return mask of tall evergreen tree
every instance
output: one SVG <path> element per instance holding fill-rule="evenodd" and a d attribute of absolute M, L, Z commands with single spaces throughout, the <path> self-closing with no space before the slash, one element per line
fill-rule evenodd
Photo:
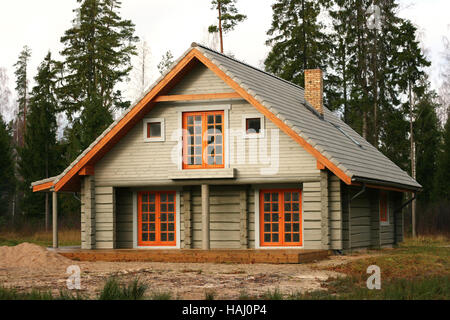
<path fill-rule="evenodd" d="M 22 135 L 21 144 L 23 147 L 24 140 L 24 136 L 26 129 L 26 122 L 28 99 L 28 74 L 27 72 L 29 60 L 31 56 L 31 50 L 26 46 L 24 46 L 19 56 L 18 61 L 14 65 L 15 69 L 16 81 L 16 91 L 18 99 L 18 108 L 19 114 L 22 118 Z"/>
<path fill-rule="evenodd" d="M 223 34 L 233 30 L 237 25 L 240 22 L 244 21 L 247 17 L 247 16 L 239 13 L 236 7 L 236 0 L 212 0 L 211 2 L 213 10 L 218 10 L 218 25 L 212 25 L 207 29 L 211 33 L 219 33 L 221 53 L 225 52 L 224 51 L 223 38 Z"/>
<path fill-rule="evenodd" d="M 29 185 L 34 181 L 56 175 L 59 159 L 56 137 L 57 127 L 56 114 L 58 110 L 58 104 L 56 94 L 57 72 L 57 68 L 49 52 L 39 67 L 37 76 L 35 78 L 36 85 L 32 91 L 30 101 L 30 111 L 27 117 L 27 128 L 24 147 L 19 149 L 19 171 L 23 179 L 21 187 L 24 195 L 22 203 L 23 213 L 30 215 L 41 215 L 44 204 L 47 209 L 46 216 L 46 226 L 48 227 L 49 220 L 48 209 L 48 196 L 37 193 L 33 193 Z"/>
<path fill-rule="evenodd" d="M 304 70 L 316 68 L 325 68 L 327 65 L 328 55 L 330 51 L 329 43 L 329 39 L 325 32 L 325 26 L 318 18 L 324 5 L 329 1 L 295 0 L 278 0 L 272 6 L 273 12 L 272 23 L 271 27 L 267 33 L 269 37 L 266 43 L 271 49 L 264 63 L 266 70 L 282 78 L 304 87 Z M 328 93 L 328 81 L 325 81 L 325 92 Z"/>
<path fill-rule="evenodd" d="M 439 106 L 436 102 L 437 100 L 437 95 L 433 92 L 426 92 L 422 99 L 417 103 L 415 112 L 414 135 L 416 139 L 417 165 L 417 180 L 420 182 L 424 189 L 418 196 L 419 201 L 424 204 L 428 204 L 432 197 L 435 178 L 438 170 L 438 158 L 441 140 L 441 136 L 439 122 L 436 112 Z"/>
<path fill-rule="evenodd" d="M 448 111 L 446 123 L 444 127 L 443 136 L 442 146 L 438 158 L 438 167 L 435 182 L 433 197 L 434 200 L 450 202 L 450 111 Z"/>
<path fill-rule="evenodd" d="M 15 190 L 15 185 L 14 164 L 12 150 L 13 152 L 12 143 L 12 138 L 10 130 L 4 121 L 2 116 L 0 113 L 0 215 L 5 215 L 8 211 L 8 205 Z"/>
<path fill-rule="evenodd" d="M 121 91 L 117 89 L 117 84 L 126 79 L 132 67 L 130 63 L 131 56 L 136 54 L 136 48 L 134 44 L 138 39 L 134 35 L 135 27 L 131 21 L 122 19 L 119 15 L 121 2 L 117 0 L 77 0 L 80 5 L 78 12 L 78 16 L 74 21 L 74 26 L 66 31 L 61 41 L 64 45 L 64 49 L 61 53 L 65 60 L 62 67 L 61 87 L 59 93 L 62 105 L 67 114 L 70 121 L 75 121 L 73 128 L 78 129 L 75 133 L 81 149 L 85 148 L 102 132 L 108 127 L 113 120 L 112 112 L 116 109 L 128 107 L 130 103 L 123 100 Z"/>

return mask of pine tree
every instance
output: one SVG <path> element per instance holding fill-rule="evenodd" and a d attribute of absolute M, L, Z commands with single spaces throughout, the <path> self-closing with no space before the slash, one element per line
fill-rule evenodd
<path fill-rule="evenodd" d="M 161 75 L 163 75 L 172 65 L 174 63 L 173 58 L 174 58 L 170 50 L 168 50 L 162 57 L 162 58 L 160 62 L 157 67 Z"/>
<path fill-rule="evenodd" d="M 8 211 L 8 205 L 13 194 L 15 190 L 15 185 L 14 164 L 12 150 L 13 150 L 11 141 L 12 141 L 10 130 L 4 121 L 3 117 L 0 112 L 0 215 L 5 215 Z"/>
<path fill-rule="evenodd" d="M 422 99 L 417 103 L 415 112 L 414 135 L 416 138 L 417 168 L 417 179 L 423 187 L 423 191 L 418 196 L 419 201 L 424 204 L 428 204 L 432 197 L 435 178 L 438 170 L 438 158 L 441 140 L 441 136 L 439 122 L 436 112 L 439 106 L 437 102 L 437 95 L 433 92 L 426 92 Z"/>
<path fill-rule="evenodd" d="M 61 41 L 64 45 L 64 49 L 61 53 L 65 60 L 62 66 L 62 73 L 61 86 L 59 93 L 62 105 L 67 114 L 70 121 L 78 122 L 76 135 L 79 140 L 81 149 L 86 148 L 101 133 L 108 127 L 113 120 L 112 112 L 118 109 L 128 107 L 130 102 L 123 100 L 121 91 L 117 89 L 117 84 L 126 79 L 131 69 L 130 60 L 136 49 L 134 44 L 138 39 L 134 35 L 134 24 L 129 20 L 122 19 L 118 14 L 121 2 L 116 0 L 77 0 L 80 5 L 78 12 L 78 16 L 74 21 L 74 26 L 66 31 Z"/>
<path fill-rule="evenodd" d="M 218 25 L 212 25 L 207 29 L 211 33 L 219 33 L 220 41 L 220 49 L 222 54 L 224 51 L 223 38 L 223 34 L 233 30 L 237 25 L 239 23 L 244 21 L 247 17 L 247 16 L 239 13 L 236 7 L 236 0 L 212 0 L 212 9 L 218 11 Z"/>
<path fill-rule="evenodd" d="M 443 135 L 442 146 L 439 153 L 438 160 L 438 167 L 436 175 L 434 191 L 432 199 L 439 201 L 450 202 L 450 111 L 448 111 L 446 123 L 444 127 Z"/>
<path fill-rule="evenodd" d="M 304 86 L 304 70 L 308 69 L 319 68 L 323 69 L 327 66 L 328 56 L 330 51 L 329 42 L 329 38 L 325 33 L 325 27 L 318 17 L 326 1 L 298 0 L 277 0 L 272 7 L 273 11 L 272 24 L 267 34 L 270 38 L 265 42 L 272 48 L 264 63 L 266 70 L 278 76 L 301 86 Z M 325 80 L 325 92 L 327 95 L 328 89 L 328 81 Z"/>
<path fill-rule="evenodd" d="M 38 215 L 42 213 L 42 208 L 49 207 L 48 200 L 48 196 L 38 193 L 33 193 L 30 187 L 32 182 L 56 175 L 59 162 L 59 156 L 57 150 L 57 143 L 56 139 L 57 127 L 56 115 L 58 110 L 58 104 L 56 94 L 57 72 L 57 68 L 49 52 L 39 67 L 37 75 L 35 79 L 36 86 L 32 90 L 30 101 L 30 109 L 27 119 L 27 128 L 24 147 L 19 149 L 19 172 L 23 178 L 21 188 L 24 194 L 22 204 L 23 212 L 28 215 Z M 47 229 L 49 224 L 48 209 L 46 213 L 46 223 Z"/>
<path fill-rule="evenodd" d="M 16 78 L 16 91 L 18 99 L 18 108 L 19 114 L 22 118 L 22 130 L 21 134 L 22 136 L 21 143 L 22 147 L 24 143 L 24 136 L 26 129 L 26 122 L 28 99 L 28 75 L 27 71 L 29 60 L 31 56 L 31 50 L 25 45 L 19 56 L 18 60 L 14 66 L 16 68 L 15 72 Z"/>

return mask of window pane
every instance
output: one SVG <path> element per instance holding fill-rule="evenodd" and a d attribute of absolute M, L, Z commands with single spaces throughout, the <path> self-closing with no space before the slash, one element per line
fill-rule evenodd
<path fill-rule="evenodd" d="M 150 233 L 149 236 L 149 241 L 156 241 L 156 237 L 155 233 Z"/>
<path fill-rule="evenodd" d="M 267 242 L 271 242 L 271 234 L 265 234 L 264 237 L 264 241 Z"/>
<path fill-rule="evenodd" d="M 270 195 L 270 193 L 265 193 L 264 196 L 264 201 L 269 202 L 271 200 Z"/>
<path fill-rule="evenodd" d="M 170 231 L 174 231 L 175 229 L 174 225 L 175 226 L 174 224 L 169 224 L 168 229 Z"/>
<path fill-rule="evenodd" d="M 167 231 L 167 224 L 163 223 L 162 225 L 161 223 L 161 231 L 163 232 Z"/>
<path fill-rule="evenodd" d="M 207 117 L 208 121 L 207 119 L 208 122 L 206 123 L 210 124 L 214 124 L 214 116 L 212 115 L 210 115 Z"/>
<path fill-rule="evenodd" d="M 223 165 L 223 160 L 222 156 L 217 156 L 216 159 L 216 163 L 214 164 L 219 165 Z"/>
<path fill-rule="evenodd" d="M 148 123 L 148 138 L 160 138 L 162 129 L 161 124 L 160 122 L 156 122 L 154 123 Z"/>
<path fill-rule="evenodd" d="M 298 233 L 296 234 L 294 234 L 293 237 L 293 241 L 295 242 L 299 242 L 300 241 L 300 237 Z"/>
<path fill-rule="evenodd" d="M 146 233 L 143 233 L 142 236 L 142 241 L 148 241 L 149 237 L 150 236 Z"/>
<path fill-rule="evenodd" d="M 285 241 L 287 242 L 291 242 L 291 234 L 285 234 Z"/>
<path fill-rule="evenodd" d="M 169 241 L 174 241 L 175 240 L 175 236 L 174 233 L 170 233 L 168 237 Z"/>
<path fill-rule="evenodd" d="M 291 232 L 291 224 L 289 223 L 287 224 L 285 224 L 285 232 Z"/>
<path fill-rule="evenodd" d="M 277 234 L 273 234 L 272 237 L 273 242 L 279 242 L 279 235 Z"/>
<path fill-rule="evenodd" d="M 264 227 L 264 231 L 266 232 L 270 232 L 271 230 L 271 224 L 265 224 Z"/>
<path fill-rule="evenodd" d="M 167 242 L 167 234 L 166 233 L 162 233 L 161 236 L 161 241 L 165 242 L 166 240 Z"/>
<path fill-rule="evenodd" d="M 295 232 L 299 232 L 299 224 L 297 223 L 298 224 L 293 224 L 293 231 Z"/>
<path fill-rule="evenodd" d="M 300 193 L 297 192 L 293 193 L 292 198 L 293 196 L 293 201 L 299 201 L 299 194 Z"/>
<path fill-rule="evenodd" d="M 275 223 L 276 224 L 272 224 L 272 232 L 279 232 L 279 224 Z"/>
<path fill-rule="evenodd" d="M 259 118 L 249 118 L 251 119 L 246 119 L 246 125 L 247 133 L 250 134 L 259 134 L 261 130 L 261 119 Z"/>
<path fill-rule="evenodd" d="M 216 115 L 216 124 L 221 124 L 222 122 L 222 116 L 220 115 Z"/>
<path fill-rule="evenodd" d="M 156 228 L 156 227 L 155 223 L 151 223 L 150 225 L 149 223 L 149 231 L 153 231 L 154 232 Z"/>

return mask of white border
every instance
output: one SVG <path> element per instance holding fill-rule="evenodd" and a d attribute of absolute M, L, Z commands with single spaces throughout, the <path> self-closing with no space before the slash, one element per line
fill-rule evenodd
<path fill-rule="evenodd" d="M 303 189 L 301 189 L 302 207 L 301 218 L 302 216 L 302 246 L 282 246 L 272 247 L 260 246 L 260 217 L 259 213 L 260 209 L 260 188 L 255 188 L 255 210 L 254 215 L 255 219 L 254 224 L 255 222 L 255 249 L 292 249 L 292 250 L 299 249 L 304 249 L 305 245 L 304 221 L 304 202 Z M 281 189 L 286 189 L 284 188 L 278 188 Z"/>
<path fill-rule="evenodd" d="M 165 142 L 165 119 L 163 118 L 145 118 L 143 121 L 143 126 L 144 142 L 148 143 L 151 142 Z M 148 138 L 147 135 L 147 124 L 150 123 L 157 123 L 160 122 L 161 124 L 161 137 L 157 138 Z"/>
<path fill-rule="evenodd" d="M 264 138 L 265 136 L 265 119 L 264 115 L 258 114 L 244 114 L 242 117 L 242 121 L 243 139 L 257 139 Z M 259 134 L 255 133 L 249 134 L 247 134 L 246 125 L 246 120 L 250 118 L 259 118 L 261 122 L 261 130 Z"/>
<path fill-rule="evenodd" d="M 137 207 L 138 201 L 137 196 L 137 192 L 133 190 L 133 248 L 136 249 L 150 250 L 155 249 L 167 250 L 180 249 L 181 247 L 181 207 L 180 200 L 181 198 L 179 189 L 176 192 L 176 246 L 138 246 L 138 240 L 137 242 L 138 236 L 137 230 L 138 224 L 138 212 Z M 165 191 L 170 191 L 168 190 L 162 190 Z"/>
<path fill-rule="evenodd" d="M 183 156 L 183 116 L 182 118 L 183 113 L 190 112 L 216 111 L 224 111 L 224 130 L 225 128 L 224 137 L 225 140 L 224 143 L 225 159 L 224 168 L 229 170 L 230 166 L 230 152 L 229 133 L 230 129 L 229 118 L 229 112 L 233 106 L 230 104 L 228 105 L 212 105 L 205 107 L 206 106 L 177 107 L 176 110 L 178 114 L 178 126 L 180 134 L 179 133 L 178 142 L 179 146 L 178 151 L 178 162 L 177 166 L 179 171 L 184 171 L 182 166 Z"/>

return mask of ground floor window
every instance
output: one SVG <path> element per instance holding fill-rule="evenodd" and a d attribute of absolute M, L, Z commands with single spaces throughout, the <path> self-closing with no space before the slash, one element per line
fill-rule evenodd
<path fill-rule="evenodd" d="M 260 190 L 260 246 L 302 246 L 303 242 L 302 235 L 302 195 L 301 190 L 290 189 L 292 190 Z"/>
<path fill-rule="evenodd" d="M 138 193 L 138 246 L 176 246 L 176 192 L 167 191 L 169 192 L 142 192 Z"/>

